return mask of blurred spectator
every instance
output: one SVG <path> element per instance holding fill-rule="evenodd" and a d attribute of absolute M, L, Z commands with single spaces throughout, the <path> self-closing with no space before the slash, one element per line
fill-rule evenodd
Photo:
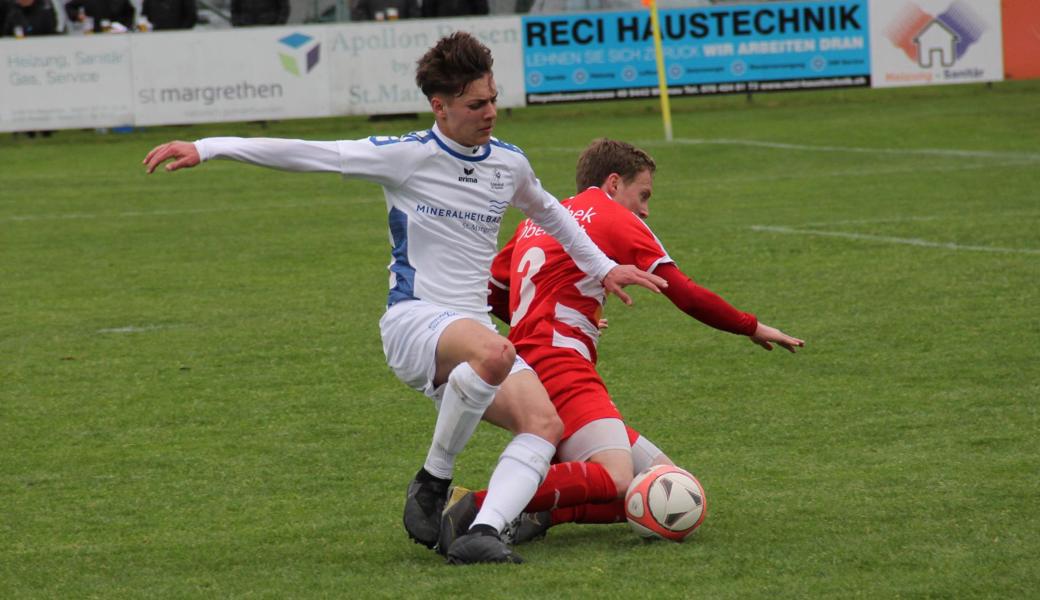
<path fill-rule="evenodd" d="M 50 0 L 13 0 L 9 3 L 5 0 L 0 0 L 5 6 L 2 10 L 4 15 L 0 27 L 0 35 L 5 36 L 21 37 L 59 34 L 59 30 L 57 13 Z M 26 131 L 22 133 L 31 138 L 35 137 L 38 133 L 44 137 L 49 137 L 54 131 Z M 13 133 L 17 136 L 18 132 Z"/>
<path fill-rule="evenodd" d="M 57 13 L 50 0 L 13 0 L 9 3 L 5 0 L 0 0 L 6 4 L 4 8 L 0 9 L 4 14 L 0 28 L 0 35 L 18 37 L 42 35 L 50 35 L 59 33 Z"/>
<path fill-rule="evenodd" d="M 253 26 L 277 25 L 284 24 L 288 21 L 290 10 L 289 0 L 231 0 L 231 7 L 232 25 L 236 27 Z"/>
<path fill-rule="evenodd" d="M 198 16 L 196 0 L 143 0 L 142 14 L 151 23 L 153 30 L 191 29 L 195 26 Z"/>
<path fill-rule="evenodd" d="M 378 21 L 424 17 L 417 0 L 351 0 L 351 21 L 367 21 L 374 20 Z"/>
<path fill-rule="evenodd" d="M 133 29 L 136 10 L 129 0 L 69 0 L 65 6 L 66 14 L 70 23 L 81 23 L 92 21 L 94 33 L 100 33 L 105 32 L 117 22 L 127 30 Z"/>
<path fill-rule="evenodd" d="M 417 18 L 426 16 L 422 11 L 418 0 L 351 0 L 351 21 L 379 21 Z M 402 119 L 413 119 L 418 118 L 418 113 L 396 113 L 392 114 L 384 114 L 370 115 L 368 121 L 378 121 Z M 423 0 L 424 3 L 432 0 Z"/>
<path fill-rule="evenodd" d="M 488 0 L 423 0 L 421 12 L 423 17 L 444 17 L 468 15 L 487 15 L 489 12 Z"/>

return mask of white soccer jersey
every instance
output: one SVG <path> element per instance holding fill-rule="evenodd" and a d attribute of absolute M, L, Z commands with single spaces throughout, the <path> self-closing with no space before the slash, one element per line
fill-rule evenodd
<path fill-rule="evenodd" d="M 616 264 L 598 249 L 561 204 L 543 189 L 520 149 L 494 139 L 487 145 L 466 148 L 450 140 L 435 127 L 400 137 L 372 137 L 360 140 L 325 142 L 263 138 L 207 138 L 194 142 L 202 160 L 225 158 L 293 171 L 329 171 L 378 183 L 383 187 L 387 205 L 391 247 L 389 306 L 406 299 L 421 299 L 467 313 L 487 312 L 487 283 L 503 214 L 513 204 L 560 242 L 583 271 L 601 281 Z"/>

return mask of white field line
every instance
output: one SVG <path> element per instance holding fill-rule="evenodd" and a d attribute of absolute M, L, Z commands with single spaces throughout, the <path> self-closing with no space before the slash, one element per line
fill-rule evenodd
<path fill-rule="evenodd" d="M 678 138 L 670 142 L 662 140 L 644 140 L 632 142 L 637 146 L 650 147 L 661 147 L 674 144 L 685 145 L 722 145 L 755 147 L 773 149 L 832 153 L 837 152 L 867 154 L 925 156 L 956 158 L 976 158 L 1023 161 L 1028 162 L 1040 162 L 1040 153 L 939 148 L 881 148 L 813 145 L 766 141 L 719 138 L 714 139 L 700 138 Z M 573 147 L 545 147 L 536 150 L 558 153 L 572 153 L 576 156 L 585 148 Z"/>
<path fill-rule="evenodd" d="M 112 328 L 99 329 L 96 333 L 105 334 L 121 334 L 138 333 L 178 327 L 178 325 L 147 325 L 143 326 L 131 326 Z"/>
<path fill-rule="evenodd" d="M 869 177 L 883 175 L 953 172 L 997 168 L 1014 168 L 1034 165 L 1040 161 L 1040 154 L 1026 153 L 1005 153 L 986 151 L 924 149 L 861 148 L 851 147 L 846 148 L 784 144 L 751 140 L 680 140 L 675 141 L 681 144 L 727 144 L 760 145 L 765 147 L 827 152 L 841 151 L 863 153 L 894 154 L 918 154 L 960 158 L 995 159 L 1001 162 L 950 163 L 909 166 L 871 167 L 860 167 L 853 169 L 815 170 L 804 172 L 791 172 L 773 175 L 752 175 L 724 178 L 713 178 L 709 175 L 701 179 L 699 185 L 722 186 L 737 184 L 785 181 L 794 181 L 807 177 L 815 179 L 827 177 Z M 551 147 L 538 149 L 547 152 L 573 154 L 576 158 L 583 149 L 567 147 Z M 635 145 L 649 147 L 667 145 L 671 142 L 657 141 L 643 141 Z"/>
<path fill-rule="evenodd" d="M 776 226 L 755 225 L 750 227 L 753 231 L 785 234 L 829 237 L 896 244 L 961 251 L 972 251 L 983 252 L 1040 255 L 1040 249 L 1020 248 L 1007 248 L 987 246 L 964 245 L 952 243 L 933 242 L 915 238 L 904 238 L 835 231 L 800 229 L 790 227 Z"/>
<path fill-rule="evenodd" d="M 724 139 L 702 139 L 680 138 L 674 140 L 674 143 L 686 145 L 730 145 L 813 152 L 835 152 L 898 155 L 932 156 L 956 158 L 988 158 L 1006 160 L 1040 161 L 1040 153 L 936 148 L 880 148 L 806 145 L 756 140 Z M 666 145 L 668 141 L 642 142 L 643 145 Z"/>
<path fill-rule="evenodd" d="M 849 225 L 892 224 L 915 222 L 927 222 L 955 220 L 969 218 L 976 221 L 992 218 L 1001 219 L 1026 217 L 1031 218 L 1040 217 L 1040 211 L 1004 211 L 1002 212 L 991 212 L 980 215 L 931 215 L 853 219 L 803 223 L 799 227 L 827 227 Z"/>
<path fill-rule="evenodd" d="M 789 181 L 795 181 L 808 177 L 815 179 L 834 177 L 850 178 L 859 177 L 873 177 L 883 175 L 889 175 L 949 172 L 961 172 L 971 170 L 1031 166 L 1035 164 L 1031 159 L 1014 161 L 950 164 L 952 163 L 918 166 L 895 166 L 891 167 L 824 170 L 816 170 L 801 172 L 794 172 L 772 175 L 754 175 L 714 178 L 709 175 L 699 176 L 698 187 L 724 187 L 736 184 L 763 183 Z"/>
<path fill-rule="evenodd" d="M 268 210 L 277 210 L 347 205 L 375 202 L 374 198 L 305 203 L 295 203 L 255 206 L 242 205 L 187 209 L 160 209 L 148 211 L 127 211 L 116 213 L 66 213 L 23 215 L 16 215 L 5 217 L 0 217 L 0 222 L 15 222 L 57 220 L 112 219 L 186 215 L 225 212 L 256 212 Z"/>
<path fill-rule="evenodd" d="M 971 170 L 1012 167 L 1032 165 L 1032 161 L 1013 161 L 998 164 L 990 163 L 952 164 L 909 167 L 869 168 L 845 169 L 825 171 L 815 170 L 802 173 L 788 173 L 775 175 L 749 176 L 716 179 L 706 178 L 701 181 L 699 185 L 723 186 L 727 185 L 760 182 L 793 181 L 806 177 L 817 179 L 825 177 L 841 177 L 845 178 L 862 177 L 869 177 L 881 175 L 911 174 L 942 172 L 959 172 Z"/>

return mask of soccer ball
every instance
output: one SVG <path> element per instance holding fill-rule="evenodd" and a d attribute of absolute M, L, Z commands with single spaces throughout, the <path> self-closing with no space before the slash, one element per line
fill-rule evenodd
<path fill-rule="evenodd" d="M 683 469 L 669 465 L 654 465 L 635 476 L 626 493 L 625 500 L 626 517 L 633 530 L 639 535 L 646 538 L 660 538 L 679 542 L 694 531 L 703 521 L 706 515 L 706 497 L 702 486 L 695 477 Z"/>

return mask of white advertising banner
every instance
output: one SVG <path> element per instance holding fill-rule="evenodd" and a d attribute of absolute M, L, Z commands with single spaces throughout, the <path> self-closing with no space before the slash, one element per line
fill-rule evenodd
<path fill-rule="evenodd" d="M 314 117 L 329 116 L 329 62 L 324 56 L 326 27 L 322 26 L 258 28 L 192 33 L 161 33 L 137 34 L 132 36 L 135 124 L 146 125 Z"/>
<path fill-rule="evenodd" d="M 133 122 L 130 41 L 130 35 L 98 35 L 71 37 L 42 37 L 29 40 L 0 39 L 0 131 L 39 130 L 127 125 Z"/>
<path fill-rule="evenodd" d="M 1003 80 L 1003 63 L 1000 0 L 871 0 L 869 6 L 871 39 L 872 87 L 969 83 Z"/>
<path fill-rule="evenodd" d="M 327 34 L 332 114 L 392 114 L 430 111 L 428 103 L 415 83 L 416 61 L 441 37 L 457 30 L 469 31 L 490 48 L 494 59 L 494 74 L 499 93 L 499 107 L 522 107 L 525 103 L 520 17 L 511 16 L 457 19 L 402 20 L 331 26 Z"/>

